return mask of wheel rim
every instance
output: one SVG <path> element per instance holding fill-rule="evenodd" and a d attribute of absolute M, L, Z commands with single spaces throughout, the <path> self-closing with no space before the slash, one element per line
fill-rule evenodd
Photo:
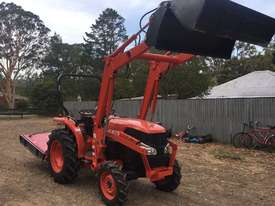
<path fill-rule="evenodd" d="M 51 145 L 50 154 L 50 160 L 52 168 L 55 173 L 59 173 L 62 169 L 64 164 L 64 161 L 62 151 L 62 146 L 60 142 L 56 140 L 54 140 Z"/>
<path fill-rule="evenodd" d="M 113 174 L 111 174 L 107 172 L 103 172 L 100 177 L 100 187 L 103 194 L 106 199 L 111 200 L 115 199 L 117 192 L 117 188 L 116 183 L 112 175 Z"/>

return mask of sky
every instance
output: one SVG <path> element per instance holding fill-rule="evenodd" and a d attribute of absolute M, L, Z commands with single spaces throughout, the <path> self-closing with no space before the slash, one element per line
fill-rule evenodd
<path fill-rule="evenodd" d="M 138 30 L 138 23 L 141 16 L 148 11 L 158 6 L 158 5 L 162 0 L 9 0 L 11 1 L 6 0 L 5 2 L 12 2 L 23 7 L 23 9 L 30 11 L 40 16 L 41 19 L 47 27 L 51 29 L 52 33 L 56 32 L 61 35 L 64 42 L 69 43 L 82 43 L 85 32 L 90 31 L 90 27 L 95 21 L 95 20 L 104 9 L 108 8 L 112 8 L 118 11 L 118 13 L 126 19 L 125 23 L 128 35 L 134 33 Z M 232 0 L 236 2 L 275 18 L 275 0 Z"/>

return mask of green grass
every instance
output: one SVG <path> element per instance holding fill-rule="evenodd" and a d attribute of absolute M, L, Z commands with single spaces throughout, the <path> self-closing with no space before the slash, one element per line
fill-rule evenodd
<path fill-rule="evenodd" d="M 216 149 L 212 151 L 211 152 L 211 153 L 215 158 L 220 159 L 226 159 L 239 160 L 243 160 L 243 158 L 240 154 L 230 151 L 223 149 Z"/>
<path fill-rule="evenodd" d="M 271 147 L 267 148 L 262 148 L 261 150 L 268 153 L 273 153 L 271 154 L 275 153 L 275 148 L 269 148 Z"/>

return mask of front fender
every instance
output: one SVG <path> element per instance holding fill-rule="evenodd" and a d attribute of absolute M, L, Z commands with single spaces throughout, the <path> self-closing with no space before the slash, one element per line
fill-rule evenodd
<path fill-rule="evenodd" d="M 76 142 L 77 146 L 78 158 L 83 158 L 85 155 L 86 147 L 83 135 L 82 134 L 81 129 L 77 126 L 76 125 L 75 121 L 70 118 L 66 117 L 57 117 L 53 120 L 59 125 L 64 125 L 69 128 L 73 135 L 74 135 Z"/>

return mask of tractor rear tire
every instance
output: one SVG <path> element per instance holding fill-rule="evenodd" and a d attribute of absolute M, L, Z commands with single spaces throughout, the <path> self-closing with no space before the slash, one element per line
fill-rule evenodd
<path fill-rule="evenodd" d="M 117 164 L 111 161 L 108 161 L 102 165 L 97 174 L 98 180 L 98 186 L 101 197 L 103 202 L 108 206 L 122 206 L 127 199 L 128 191 L 128 184 L 127 180 L 126 175 L 120 168 Z"/>
<path fill-rule="evenodd" d="M 181 169 L 180 165 L 179 165 L 177 160 L 176 159 L 173 169 L 173 174 L 170 176 L 165 177 L 163 180 L 158 181 L 154 182 L 155 185 L 157 189 L 166 192 L 171 192 L 175 190 L 180 184 L 182 176 L 181 173 Z"/>
<path fill-rule="evenodd" d="M 47 156 L 50 170 L 55 182 L 62 184 L 67 184 L 71 183 L 75 180 L 78 175 L 78 173 L 80 166 L 80 162 L 77 157 L 77 152 L 76 143 L 74 138 L 72 134 L 68 131 L 64 129 L 56 129 L 58 130 L 53 130 L 49 137 L 48 146 L 48 151 Z"/>

